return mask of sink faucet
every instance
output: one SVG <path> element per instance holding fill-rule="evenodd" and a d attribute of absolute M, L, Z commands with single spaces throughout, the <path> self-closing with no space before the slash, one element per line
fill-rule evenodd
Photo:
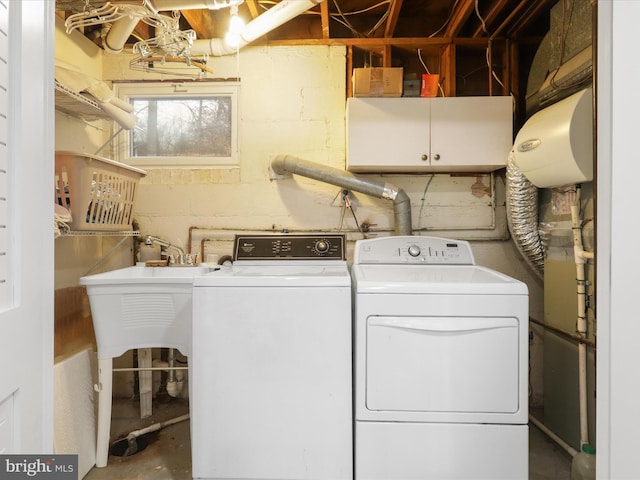
<path fill-rule="evenodd" d="M 184 251 L 181 247 L 174 245 L 167 241 L 161 239 L 157 237 L 151 235 L 147 235 L 144 240 L 145 245 L 151 246 L 155 243 L 161 246 L 163 250 L 170 249 L 175 250 L 178 254 L 178 260 L 177 264 L 181 265 L 185 265 L 185 255 Z M 174 258 L 175 263 L 175 258 L 171 255 L 165 253 L 169 259 Z"/>

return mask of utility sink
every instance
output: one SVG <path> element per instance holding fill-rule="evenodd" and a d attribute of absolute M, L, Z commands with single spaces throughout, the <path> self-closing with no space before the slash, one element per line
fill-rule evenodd
<path fill-rule="evenodd" d="M 98 358 L 114 358 L 131 349 L 155 347 L 177 348 L 183 355 L 191 356 L 192 288 L 194 278 L 211 272 L 219 267 L 198 266 L 149 267 L 142 264 L 138 265 L 80 278 L 79 284 L 86 286 L 90 304 L 97 344 Z"/>
<path fill-rule="evenodd" d="M 128 350 L 154 347 L 175 348 L 187 357 L 191 357 L 192 307 L 192 288 L 194 278 L 214 271 L 218 267 L 196 266 L 148 267 L 142 264 L 80 278 L 79 284 L 86 286 L 91 308 L 97 345 L 98 367 L 98 411 L 96 457 L 96 465 L 103 468 L 107 463 L 109 448 L 112 393 L 112 359 L 121 355 Z M 151 386 L 150 372 L 140 371 L 140 396 L 141 416 L 144 410 L 151 414 L 151 397 L 143 394 L 150 392 Z M 149 397 L 148 409 L 144 408 L 143 397 Z M 147 383 L 143 385 L 143 378 L 148 374 Z"/>

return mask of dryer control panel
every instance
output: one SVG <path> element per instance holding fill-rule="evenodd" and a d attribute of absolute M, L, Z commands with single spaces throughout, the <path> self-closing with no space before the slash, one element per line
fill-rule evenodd
<path fill-rule="evenodd" d="M 237 235 L 234 244 L 234 260 L 238 261 L 247 260 L 335 260 L 345 261 L 345 235 L 333 234 L 325 235 Z"/>
<path fill-rule="evenodd" d="M 381 238 L 362 240 L 356 242 L 354 258 L 354 264 L 409 264 L 432 265 L 475 265 L 474 259 L 470 245 L 467 241 L 456 240 L 436 237 L 416 236 L 394 236 Z"/>

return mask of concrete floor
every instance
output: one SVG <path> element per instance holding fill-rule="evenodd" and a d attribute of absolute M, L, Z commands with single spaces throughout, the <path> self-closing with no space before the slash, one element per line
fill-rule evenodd
<path fill-rule="evenodd" d="M 157 432 L 144 435 L 149 441 L 147 447 L 132 456 L 121 457 L 110 455 L 107 467 L 101 468 L 93 468 L 84 478 L 88 480 L 111 480 L 116 479 L 139 480 L 191 480 L 190 456 L 191 458 L 189 420 L 167 427 Z M 139 419 L 139 406 L 137 401 L 117 399 L 113 403 L 112 424 L 112 439 L 122 438 L 130 432 L 158 422 L 162 422 L 188 413 L 188 404 L 186 400 L 175 399 L 162 403 L 154 401 L 152 418 Z M 530 423 L 530 453 L 529 458 L 530 480 L 569 480 L 571 457 L 560 448 L 536 427 Z"/>

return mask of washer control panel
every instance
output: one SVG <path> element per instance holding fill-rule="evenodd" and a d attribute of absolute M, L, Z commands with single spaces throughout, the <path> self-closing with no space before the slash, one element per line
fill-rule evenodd
<path fill-rule="evenodd" d="M 456 240 L 436 237 L 416 236 L 394 236 L 381 238 L 362 240 L 356 241 L 354 260 L 353 264 L 412 264 L 435 265 L 474 265 L 475 263 L 470 245 L 467 241 Z"/>
<path fill-rule="evenodd" d="M 234 243 L 234 261 L 251 260 L 345 260 L 345 235 L 334 234 L 320 235 L 236 235 Z"/>

